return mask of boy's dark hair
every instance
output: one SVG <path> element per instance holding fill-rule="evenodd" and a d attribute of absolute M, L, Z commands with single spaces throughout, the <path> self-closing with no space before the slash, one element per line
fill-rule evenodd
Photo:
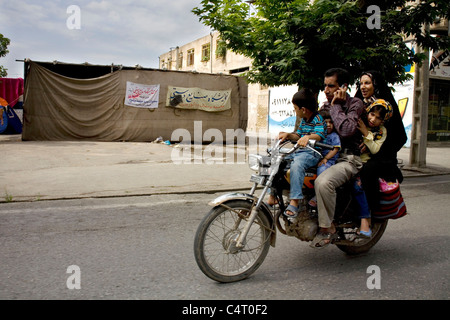
<path fill-rule="evenodd" d="M 328 119 L 332 120 L 330 111 L 326 109 L 321 109 L 319 112 L 320 116 L 321 115 L 324 120 Z"/>
<path fill-rule="evenodd" d="M 316 98 L 314 94 L 310 89 L 302 88 L 301 90 L 294 94 L 293 98 L 292 99 L 292 103 L 296 105 L 300 108 L 304 107 L 309 110 L 313 112 L 316 112 L 318 108 L 318 104 Z"/>
<path fill-rule="evenodd" d="M 345 84 L 349 84 L 350 80 L 350 76 L 347 70 L 340 68 L 331 68 L 326 71 L 324 75 L 326 77 L 331 77 L 336 75 L 337 79 L 337 83 L 341 86 Z"/>

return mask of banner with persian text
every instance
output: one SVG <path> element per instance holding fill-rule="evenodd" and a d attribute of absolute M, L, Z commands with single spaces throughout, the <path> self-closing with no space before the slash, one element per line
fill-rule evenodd
<path fill-rule="evenodd" d="M 158 108 L 159 100 L 160 85 L 151 85 L 139 84 L 127 81 L 125 101 L 124 104 L 128 106 L 144 108 Z"/>
<path fill-rule="evenodd" d="M 168 86 L 166 106 L 176 107 L 182 109 L 195 109 L 210 112 L 219 112 L 231 109 L 231 101 L 230 97 L 231 93 L 231 89 L 227 90 L 215 91 L 207 90 L 199 88 L 188 88 Z"/>
<path fill-rule="evenodd" d="M 295 126 L 296 120 L 296 114 L 292 102 L 292 98 L 294 94 L 298 91 L 298 86 L 280 86 L 269 89 L 269 104 L 268 127 L 270 133 L 277 134 L 280 132 L 292 132 L 296 130 Z"/>

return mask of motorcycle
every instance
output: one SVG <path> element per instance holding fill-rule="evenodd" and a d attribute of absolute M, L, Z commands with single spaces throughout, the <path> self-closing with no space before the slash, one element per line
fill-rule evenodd
<path fill-rule="evenodd" d="M 290 141 L 278 140 L 272 148 L 267 150 L 267 155 L 249 154 L 249 168 L 257 172 L 249 178 L 253 185 L 249 193 L 234 192 L 220 196 L 209 203 L 213 207 L 200 223 L 195 236 L 194 245 L 194 254 L 198 266 L 206 276 L 216 281 L 225 283 L 243 280 L 255 272 L 267 256 L 270 246 L 275 247 L 277 230 L 286 236 L 293 236 L 303 241 L 312 241 L 319 230 L 317 208 L 307 204 L 305 210 L 301 211 L 295 219 L 284 217 L 283 213 L 289 203 L 288 194 L 290 188 L 289 181 L 289 168 L 292 160 L 286 158 L 300 147 L 296 144 L 292 147 L 285 147 Z M 338 236 L 332 243 L 345 253 L 352 255 L 368 252 L 379 240 L 385 231 L 388 220 L 371 219 L 372 237 L 368 239 L 361 239 L 357 234 L 360 222 L 358 215 L 358 206 L 352 191 L 352 180 L 337 189 L 336 207 L 334 221 Z M 310 168 L 306 173 L 303 185 L 303 194 L 307 203 L 315 195 L 314 188 L 317 168 Z M 306 147 L 320 154 L 316 148 L 324 148 L 333 149 L 333 146 L 311 140 Z M 271 187 L 275 195 L 277 205 L 271 206 L 264 201 Z M 259 185 L 263 187 L 260 196 L 255 195 Z"/>

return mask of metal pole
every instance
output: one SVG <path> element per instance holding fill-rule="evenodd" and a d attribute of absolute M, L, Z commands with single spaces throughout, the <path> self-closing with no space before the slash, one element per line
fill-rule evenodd
<path fill-rule="evenodd" d="M 413 119 L 411 137 L 410 160 L 410 167 L 426 167 L 427 138 L 428 120 L 429 83 L 429 52 L 418 46 L 416 46 L 416 53 L 424 53 L 428 57 L 423 61 L 421 66 L 416 66 L 415 72 L 414 85 L 413 114 Z M 429 25 L 425 25 L 422 30 L 425 32 L 429 31 Z"/>
<path fill-rule="evenodd" d="M 211 36 L 210 43 L 210 72 L 212 75 L 213 71 L 213 32 L 210 32 L 210 38 Z"/>

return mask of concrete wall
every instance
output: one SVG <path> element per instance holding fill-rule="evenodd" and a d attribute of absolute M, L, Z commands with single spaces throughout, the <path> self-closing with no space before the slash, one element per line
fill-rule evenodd
<path fill-rule="evenodd" d="M 152 141 L 161 135 L 164 140 L 180 141 L 178 136 L 173 137 L 174 131 L 178 129 L 188 132 L 192 141 L 202 139 L 205 131 L 209 129 L 218 129 L 225 138 L 228 129 L 239 129 L 246 130 L 248 113 L 247 108 L 247 84 L 243 78 L 235 76 L 173 71 L 151 70 L 118 70 L 96 78 L 71 78 L 51 71 L 38 63 L 31 62 L 25 83 L 23 140 L 85 140 L 108 141 Z M 231 90 L 230 100 L 232 109 L 214 112 L 178 108 L 167 104 L 168 86 L 191 88 L 200 88 L 211 91 Z M 127 81 L 144 85 L 160 85 L 158 106 L 151 109 L 125 105 Z M 197 125 L 201 120 L 200 133 Z"/>

